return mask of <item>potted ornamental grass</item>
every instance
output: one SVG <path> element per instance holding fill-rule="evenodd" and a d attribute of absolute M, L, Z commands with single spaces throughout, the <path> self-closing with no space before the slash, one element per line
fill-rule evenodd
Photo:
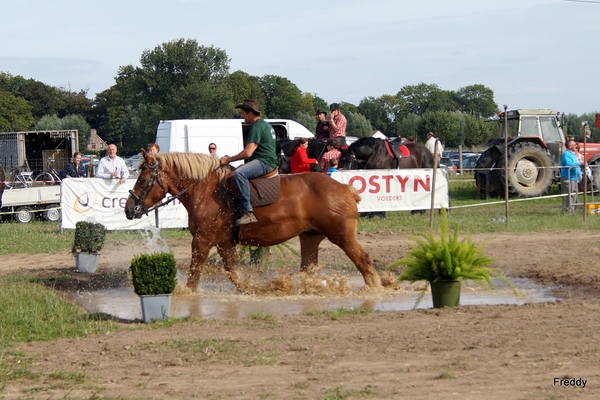
<path fill-rule="evenodd" d="M 143 319 L 146 324 L 155 319 L 162 320 L 170 316 L 171 297 L 177 283 L 176 279 L 177 271 L 175 258 L 172 252 L 166 253 L 160 253 L 144 254 L 135 256 L 131 261 L 130 270 L 133 287 L 136 294 L 140 296 L 142 309 Z"/>
<path fill-rule="evenodd" d="M 106 234 L 106 229 L 103 224 L 84 221 L 80 221 L 76 223 L 72 252 L 76 258 L 76 267 L 79 272 L 88 273 L 95 273 L 100 256 L 100 252 L 104 246 Z"/>
<path fill-rule="evenodd" d="M 498 278 L 511 288 L 514 295 L 518 298 L 518 293 L 510 281 L 498 270 L 489 266 L 494 260 L 482 253 L 482 248 L 475 245 L 468 236 L 460 241 L 459 236 L 459 229 L 458 224 L 451 235 L 449 231 L 447 213 L 442 208 L 441 215 L 439 238 L 434 235 L 432 230 L 429 234 L 418 234 L 406 256 L 390 264 L 387 268 L 396 268 L 405 267 L 398 279 L 402 281 L 414 282 L 424 280 L 428 282 L 431 289 L 434 308 L 452 307 L 460 305 L 460 294 L 462 281 L 469 280 L 476 282 L 487 290 L 494 290 L 493 278 Z M 426 285 L 416 301 L 415 308 L 419 303 L 427 289 Z"/>

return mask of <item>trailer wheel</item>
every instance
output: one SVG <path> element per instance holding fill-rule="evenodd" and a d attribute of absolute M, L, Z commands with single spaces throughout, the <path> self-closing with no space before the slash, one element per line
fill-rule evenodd
<path fill-rule="evenodd" d="M 14 218 L 17 222 L 22 223 L 28 223 L 34 219 L 34 213 L 32 209 L 28 207 L 20 207 L 22 208 L 18 208 L 16 214 L 14 214 Z"/>
<path fill-rule="evenodd" d="M 43 218 L 47 221 L 54 222 L 59 221 L 60 217 L 60 210 L 56 207 L 51 206 L 46 209 L 43 213 Z"/>

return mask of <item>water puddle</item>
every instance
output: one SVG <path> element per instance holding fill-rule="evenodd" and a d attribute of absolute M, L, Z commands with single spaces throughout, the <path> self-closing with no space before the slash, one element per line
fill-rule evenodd
<path fill-rule="evenodd" d="M 413 285 L 404 285 L 398 290 L 391 290 L 378 293 L 361 292 L 362 277 L 347 278 L 352 293 L 344 295 L 331 295 L 255 296 L 238 294 L 233 285 L 209 283 L 201 284 L 201 290 L 195 294 L 174 294 L 172 298 L 171 317 L 193 316 L 208 319 L 239 319 L 248 317 L 254 314 L 266 314 L 275 316 L 296 315 L 326 311 L 332 311 L 340 308 L 349 309 L 363 309 L 371 311 L 403 311 L 413 309 L 420 292 L 419 284 Z M 523 304 L 534 302 L 545 302 L 557 300 L 550 293 L 551 288 L 538 285 L 526 279 L 510 279 L 520 294 L 516 299 L 511 290 L 499 282 L 495 282 L 496 291 L 487 291 L 475 285 L 463 284 L 461 295 L 461 305 Z M 123 287 L 111 289 L 75 293 L 73 298 L 91 312 L 101 312 L 123 320 L 131 320 L 142 319 L 140 300 L 131 287 Z M 431 295 L 425 294 L 417 308 L 423 309 L 432 308 Z"/>

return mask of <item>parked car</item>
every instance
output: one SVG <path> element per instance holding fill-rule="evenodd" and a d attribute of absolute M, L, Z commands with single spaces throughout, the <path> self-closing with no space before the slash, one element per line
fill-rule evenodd
<path fill-rule="evenodd" d="M 454 174 L 458 174 L 456 165 L 455 165 L 449 157 L 442 157 L 440 161 L 440 167 L 448 169 L 448 171 L 454 173 Z"/>
<path fill-rule="evenodd" d="M 463 172 L 473 172 L 474 169 L 480 156 L 480 154 L 474 154 L 463 158 Z"/>

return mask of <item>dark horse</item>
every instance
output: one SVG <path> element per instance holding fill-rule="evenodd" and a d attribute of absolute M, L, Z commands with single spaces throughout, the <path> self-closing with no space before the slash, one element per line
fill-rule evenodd
<path fill-rule="evenodd" d="M 359 139 L 345 149 L 342 149 L 339 163 L 339 167 L 346 170 L 355 169 L 386 169 L 409 168 L 433 168 L 433 155 L 424 145 L 413 142 L 404 144 L 409 153 L 398 159 L 391 154 L 388 150 L 386 142 L 391 146 L 397 145 L 396 142 L 391 142 L 377 138 L 369 137 Z"/>
<path fill-rule="evenodd" d="M 224 267 L 231 281 L 240 289 L 243 283 L 235 268 L 238 263 L 236 243 L 255 246 L 270 246 L 282 243 L 296 236 L 300 238 L 302 271 L 318 263 L 318 246 L 326 238 L 341 248 L 357 267 L 369 288 L 381 288 L 381 279 L 374 269 L 370 257 L 356 240 L 356 232 L 358 217 L 357 203 L 361 200 L 358 193 L 352 186 L 344 185 L 321 173 L 307 173 L 280 176 L 280 192 L 275 202 L 269 205 L 253 208 L 258 222 L 239 227 L 239 231 L 234 230 L 235 202 L 224 188 L 226 175 L 232 169 L 228 166 L 220 166 L 219 161 L 208 155 L 192 153 L 169 153 L 152 156 L 143 151 L 143 160 L 139 168 L 140 174 L 126 202 L 125 211 L 127 219 L 139 218 L 153 206 L 159 206 L 167 193 L 177 197 L 189 213 L 188 227 L 192 237 L 192 258 L 187 286 L 192 290 L 196 290 L 211 247 L 216 247 L 223 261 Z"/>

